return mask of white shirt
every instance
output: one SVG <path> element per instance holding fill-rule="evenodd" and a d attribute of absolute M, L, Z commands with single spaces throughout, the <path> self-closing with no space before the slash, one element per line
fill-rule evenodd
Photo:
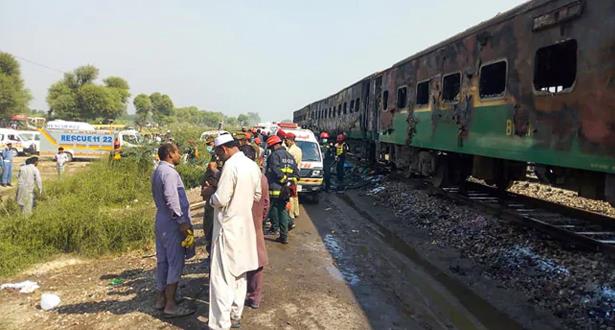
<path fill-rule="evenodd" d="M 31 194 L 37 186 L 41 194 L 43 191 L 42 181 L 40 173 L 37 167 L 32 164 L 27 165 L 22 165 L 19 172 L 18 177 L 18 184 L 16 200 L 19 205 L 25 205 L 25 198 L 31 198 Z"/>
<path fill-rule="evenodd" d="M 58 154 L 54 155 L 54 159 L 56 162 L 57 167 L 63 167 L 66 162 L 67 164 L 68 160 L 68 155 L 65 153 L 56 153 Z"/>
<path fill-rule="evenodd" d="M 256 236 L 252 214 L 252 205 L 254 201 L 259 201 L 262 193 L 261 188 L 260 170 L 256 163 L 248 158 L 242 152 L 238 152 L 225 161 L 216 191 L 209 200 L 214 209 L 214 220 L 212 242 L 214 247 L 221 242 L 224 246 L 222 258 L 224 265 L 229 267 L 231 274 L 238 277 L 244 273 L 258 268 L 258 257 L 256 248 Z"/>

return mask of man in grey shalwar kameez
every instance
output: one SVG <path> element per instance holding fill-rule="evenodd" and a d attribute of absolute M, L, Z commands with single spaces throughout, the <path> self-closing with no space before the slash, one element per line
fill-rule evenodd
<path fill-rule="evenodd" d="M 40 194 L 43 190 L 41 175 L 37 167 L 38 161 L 38 157 L 32 157 L 27 159 L 25 165 L 21 165 L 18 177 L 18 185 L 16 197 L 17 204 L 19 205 L 24 215 L 31 215 L 34 204 L 34 192 L 35 188 L 38 188 Z"/>
<path fill-rule="evenodd" d="M 158 292 L 155 304 L 156 309 L 163 310 L 163 316 L 167 318 L 186 316 L 192 314 L 194 310 L 179 306 L 176 301 L 176 293 L 179 281 L 182 273 L 187 252 L 194 253 L 194 246 L 191 251 L 181 246 L 182 242 L 188 235 L 192 228 L 189 210 L 189 204 L 183 183 L 175 167 L 180 162 L 180 154 L 177 146 L 171 143 L 166 143 L 159 146 L 158 153 L 160 162 L 152 176 L 152 193 L 157 208 L 155 229 L 157 266 L 156 273 L 156 285 Z"/>

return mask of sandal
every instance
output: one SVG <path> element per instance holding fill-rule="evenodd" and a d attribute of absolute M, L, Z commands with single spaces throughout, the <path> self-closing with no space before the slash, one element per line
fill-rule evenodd
<path fill-rule="evenodd" d="M 187 300 L 186 299 L 185 297 L 180 297 L 180 298 L 176 300 L 176 305 L 178 305 Z M 154 304 L 154 308 L 158 310 L 163 310 L 165 306 L 164 305 L 160 307 L 155 305 Z"/>
<path fill-rule="evenodd" d="M 191 309 L 179 306 L 178 306 L 176 310 L 172 313 L 163 312 L 162 317 L 166 319 L 182 317 L 188 316 L 193 314 L 197 311 L 195 309 Z"/>

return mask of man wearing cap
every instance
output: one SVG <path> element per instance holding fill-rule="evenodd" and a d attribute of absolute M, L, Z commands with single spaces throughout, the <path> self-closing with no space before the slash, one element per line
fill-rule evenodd
<path fill-rule="evenodd" d="M 257 269 L 259 264 L 258 255 L 256 249 L 256 236 L 252 213 L 252 206 L 254 201 L 259 201 L 261 197 L 261 173 L 256 163 L 246 157 L 243 153 L 239 151 L 237 143 L 231 135 L 225 134 L 217 137 L 215 141 L 215 151 L 220 160 L 225 162 L 215 193 L 210 197 L 210 202 L 214 209 L 214 219 L 209 293 L 210 297 L 208 326 L 212 329 L 227 329 L 231 327 L 239 327 L 247 290 L 247 272 Z"/>
<path fill-rule="evenodd" d="M 275 235 L 279 230 L 279 236 L 277 241 L 283 244 L 288 244 L 288 227 L 291 220 L 286 207 L 290 197 L 290 186 L 298 181 L 299 175 L 299 171 L 293 156 L 286 151 L 282 145 L 282 141 L 278 135 L 269 137 L 267 141 L 267 147 L 273 151 L 267 161 L 267 166 L 265 174 L 268 180 L 270 189 L 271 205 L 270 214 L 272 225 L 268 235 Z"/>
<path fill-rule="evenodd" d="M 36 187 L 41 194 L 43 190 L 41 175 L 37 167 L 38 161 L 38 157 L 34 156 L 27 159 L 24 165 L 21 166 L 18 176 L 18 185 L 16 197 L 17 204 L 20 206 L 21 210 L 24 215 L 29 215 L 32 213 L 32 209 L 34 205 L 34 191 Z"/>
<path fill-rule="evenodd" d="M 289 153 L 293 156 L 298 169 L 302 168 L 301 167 L 302 155 L 302 150 L 297 146 L 295 142 L 296 136 L 291 132 L 285 134 L 285 144 Z M 293 219 L 299 217 L 299 200 L 296 187 L 298 185 L 294 184 L 291 190 L 291 194 L 290 203 L 291 207 L 289 211 L 290 218 Z M 290 229 L 294 228 L 294 223 L 291 219 L 291 223 L 288 228 Z"/>
<path fill-rule="evenodd" d="M 16 151 L 12 147 L 12 143 L 8 142 L 3 150 L 0 155 L 2 159 L 2 166 L 3 168 L 1 184 L 3 186 L 12 186 L 11 182 L 12 178 L 12 165 L 13 159 L 16 155 Z"/>

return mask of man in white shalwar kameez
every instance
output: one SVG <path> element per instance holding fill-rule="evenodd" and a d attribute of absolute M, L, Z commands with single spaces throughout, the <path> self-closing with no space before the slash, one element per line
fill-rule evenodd
<path fill-rule="evenodd" d="M 16 197 L 17 204 L 19 205 L 24 215 L 31 215 L 34 204 L 34 192 L 35 188 L 38 188 L 40 194 L 43 190 L 41 175 L 36 166 L 38 163 L 38 157 L 32 157 L 27 159 L 25 165 L 21 165 L 18 177 L 18 185 Z"/>
<path fill-rule="evenodd" d="M 214 208 L 214 217 L 210 279 L 209 329 L 226 329 L 239 327 L 247 289 L 247 272 L 258 268 L 258 257 L 256 248 L 256 236 L 252 214 L 252 205 L 254 201 L 259 201 L 261 197 L 261 172 L 256 164 L 239 151 L 238 146 L 230 134 L 219 135 L 215 142 L 216 154 L 225 163 L 215 192 L 209 201 Z"/>

